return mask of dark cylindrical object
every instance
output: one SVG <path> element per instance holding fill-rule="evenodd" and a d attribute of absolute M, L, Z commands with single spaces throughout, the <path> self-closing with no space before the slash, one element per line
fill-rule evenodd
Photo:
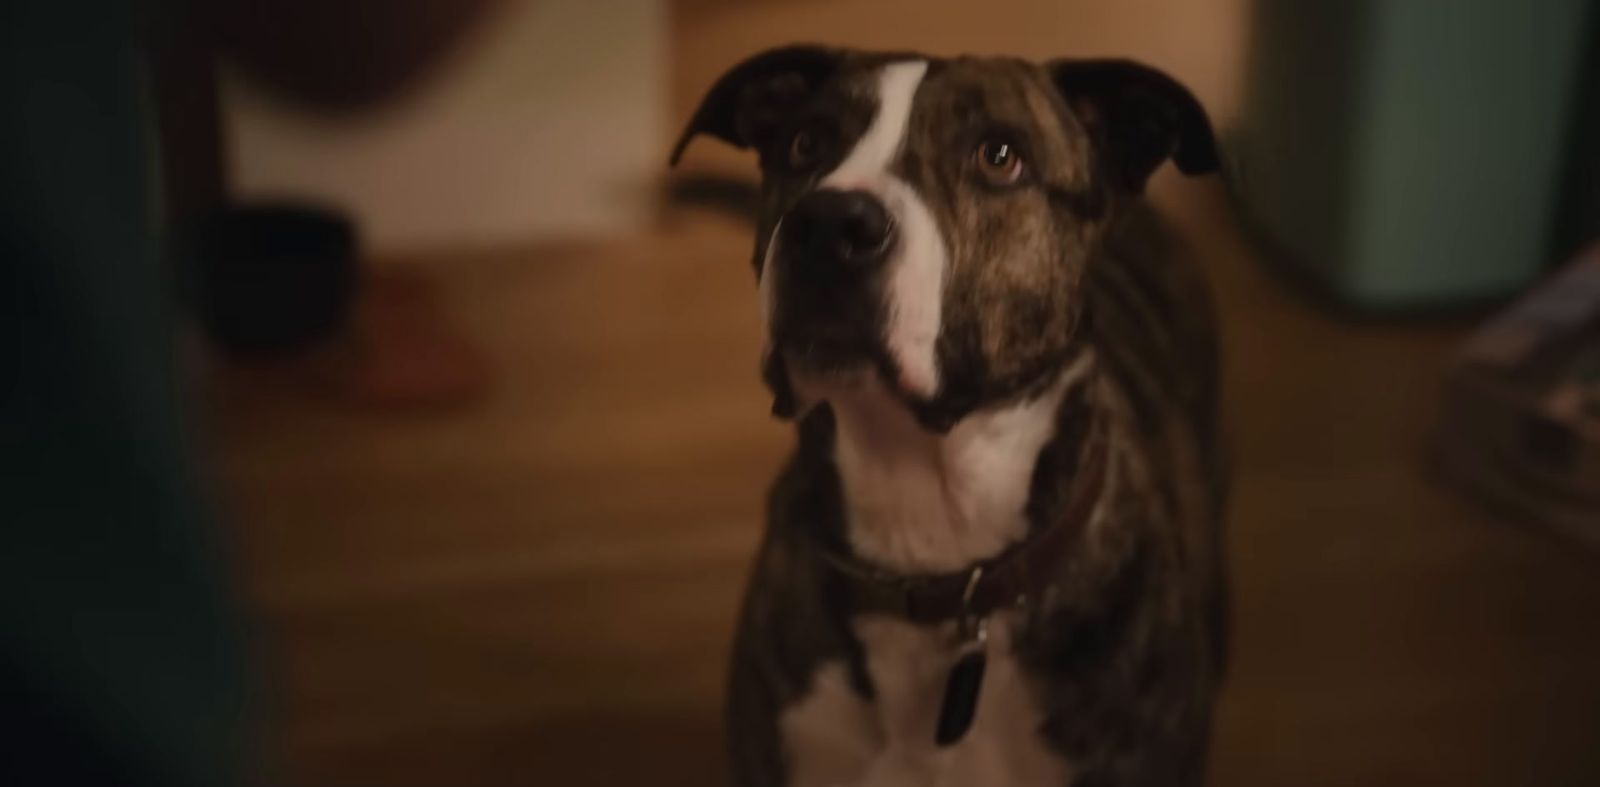
<path fill-rule="evenodd" d="M 356 234 L 350 222 L 335 213 L 310 207 L 283 204 L 233 208 L 215 216 L 202 225 L 185 261 L 191 307 L 211 340 L 223 351 L 234 356 L 259 357 L 280 355 L 302 350 L 336 334 L 347 321 L 356 285 Z"/>

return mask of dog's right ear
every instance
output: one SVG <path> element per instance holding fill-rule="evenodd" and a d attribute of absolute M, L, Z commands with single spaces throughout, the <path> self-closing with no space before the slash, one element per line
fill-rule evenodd
<path fill-rule="evenodd" d="M 784 127 L 788 114 L 797 108 L 836 70 L 844 55 L 841 50 L 812 45 L 791 45 L 760 53 L 738 64 L 720 78 L 708 92 L 672 150 L 670 164 L 676 165 L 691 140 L 700 133 L 708 134 L 742 149 L 754 147 L 759 149 Z"/>

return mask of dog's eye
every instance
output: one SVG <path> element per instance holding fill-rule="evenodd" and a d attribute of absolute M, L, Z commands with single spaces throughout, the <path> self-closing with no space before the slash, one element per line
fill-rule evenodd
<path fill-rule="evenodd" d="M 1020 180 L 1024 172 L 1025 166 L 1022 155 L 1015 145 L 1001 139 L 987 139 L 980 143 L 974 153 L 976 167 L 981 176 L 992 185 L 1002 186 L 1015 184 Z"/>
<path fill-rule="evenodd" d="M 796 132 L 791 139 L 788 152 L 788 165 L 792 170 L 799 171 L 809 170 L 817 164 L 821 157 L 824 140 L 824 135 L 818 128 L 812 126 L 803 128 Z"/>

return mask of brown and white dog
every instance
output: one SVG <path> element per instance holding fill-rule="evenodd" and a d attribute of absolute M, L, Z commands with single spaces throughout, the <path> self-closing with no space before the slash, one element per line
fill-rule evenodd
<path fill-rule="evenodd" d="M 674 151 L 674 162 L 695 135 L 707 134 L 759 153 L 762 181 L 754 260 L 766 333 L 763 367 L 779 415 L 796 420 L 799 445 L 770 496 L 768 523 L 745 601 L 733 654 L 728 712 L 736 784 L 764 785 L 1191 785 L 1203 782 L 1210 720 L 1227 648 L 1221 517 L 1227 476 L 1217 438 L 1215 333 L 1206 288 L 1140 198 L 1147 178 L 1168 158 L 1191 176 L 1218 169 L 1214 137 L 1202 108 L 1185 88 L 1155 70 L 1126 61 L 1064 60 L 1041 65 L 1006 58 L 935 58 L 794 45 L 760 54 L 736 66 L 711 88 Z"/>

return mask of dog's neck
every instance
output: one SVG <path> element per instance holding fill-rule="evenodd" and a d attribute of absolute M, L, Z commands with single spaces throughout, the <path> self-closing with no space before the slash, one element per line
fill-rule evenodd
<path fill-rule="evenodd" d="M 1092 351 L 1086 350 L 1040 391 L 1019 400 L 969 414 L 944 434 L 932 434 L 876 380 L 824 394 L 834 414 L 833 462 L 841 485 L 844 544 L 858 560 L 898 573 L 922 574 L 958 571 L 997 555 L 1030 533 L 1029 501 L 1040 453 L 1056 435 L 1063 401 L 1075 388 L 1093 385 L 1096 375 Z"/>

